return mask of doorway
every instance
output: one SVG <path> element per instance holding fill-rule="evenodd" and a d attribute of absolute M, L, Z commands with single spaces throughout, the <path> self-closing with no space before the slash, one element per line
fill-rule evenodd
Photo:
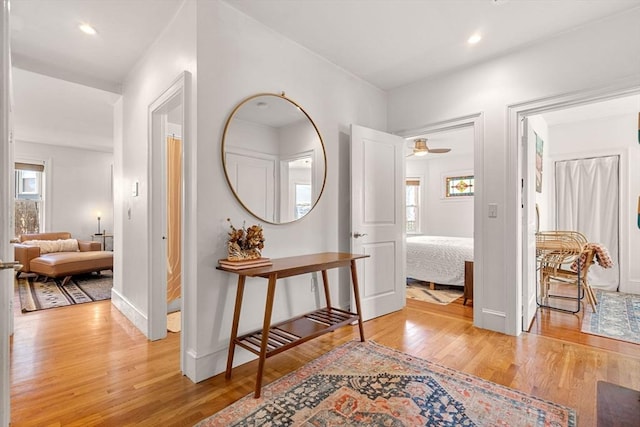
<path fill-rule="evenodd" d="M 640 190 L 640 176 L 628 166 L 640 161 L 636 127 L 640 95 L 637 89 L 613 94 L 575 99 L 562 103 L 554 102 L 539 106 L 535 111 L 519 113 L 529 127 L 527 142 L 520 148 L 523 158 L 521 165 L 523 189 L 521 224 L 522 234 L 522 330 L 528 330 L 537 307 L 527 308 L 527 302 L 536 297 L 537 278 L 535 272 L 535 236 L 531 232 L 531 223 L 537 223 L 540 230 L 579 229 L 591 241 L 606 240 L 616 258 L 615 263 L 620 272 L 612 272 L 623 291 L 639 292 L 640 286 L 633 279 L 634 273 L 630 255 L 640 244 L 631 232 L 630 201 Z M 588 220 L 595 228 L 585 225 L 584 218 L 580 221 L 575 210 L 580 202 L 575 196 L 579 191 L 594 197 L 594 206 L 587 208 Z M 595 170 L 597 159 L 615 159 L 616 168 L 600 173 Z M 589 179 L 580 190 L 579 171 L 587 163 L 590 169 L 582 176 Z M 598 192 L 594 178 L 598 176 L 608 183 Z M 597 288 L 600 281 L 592 272 L 590 268 L 589 283 Z M 599 229 L 611 229 L 612 239 L 604 238 Z M 613 189 L 610 184 L 614 179 L 617 186 L 619 178 L 619 188 Z M 543 160 L 536 165 L 536 156 Z M 602 288 L 611 287 L 602 281 Z M 526 132 L 527 125 L 520 132 Z"/>
<path fill-rule="evenodd" d="M 149 295 L 149 339 L 156 340 L 166 338 L 168 331 L 168 314 L 180 312 L 177 330 L 184 330 L 184 299 L 185 287 L 182 279 L 184 275 L 184 172 L 184 160 L 188 142 L 187 130 L 185 126 L 185 92 L 187 73 L 183 73 L 149 108 L 150 138 L 150 163 L 151 169 L 150 208 L 153 213 L 150 218 L 149 251 L 151 262 L 151 271 Z M 184 373 L 184 332 L 181 337 L 181 369 Z M 176 330 L 176 325 L 172 322 L 171 329 Z M 177 316 L 171 315 L 173 322 Z"/>
<path fill-rule="evenodd" d="M 481 220 L 477 207 L 481 202 L 483 127 L 483 115 L 479 113 L 433 124 L 420 129 L 400 133 L 406 140 L 406 184 L 407 192 L 405 200 L 406 232 L 406 274 L 408 286 L 413 287 L 416 279 L 420 282 L 416 286 L 418 295 L 427 294 L 426 298 L 438 304 L 453 300 L 454 302 L 447 305 L 446 311 L 465 317 L 474 317 L 475 323 L 480 315 L 472 310 L 473 299 L 481 295 L 482 284 L 477 279 L 475 285 L 468 286 L 467 303 L 463 306 L 464 298 L 465 276 L 471 283 L 481 276 L 482 252 L 474 249 L 481 247 L 480 236 L 476 236 L 474 231 Z M 431 259 L 430 265 L 424 265 L 424 257 L 419 251 L 435 251 L 426 259 Z M 421 155 L 422 139 L 431 152 Z M 442 255 L 452 251 L 456 257 Z M 439 306 L 445 311 L 444 304 Z"/>

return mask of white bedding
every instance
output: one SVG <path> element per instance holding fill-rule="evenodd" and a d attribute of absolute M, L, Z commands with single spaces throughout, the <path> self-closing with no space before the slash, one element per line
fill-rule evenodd
<path fill-rule="evenodd" d="M 407 264 L 407 277 L 423 281 L 449 285 L 464 286 L 464 261 L 473 261 L 473 238 L 467 238 L 436 236 L 412 236 L 406 238 Z"/>

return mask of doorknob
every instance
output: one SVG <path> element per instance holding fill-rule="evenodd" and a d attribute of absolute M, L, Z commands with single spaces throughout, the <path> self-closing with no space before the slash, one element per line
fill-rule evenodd
<path fill-rule="evenodd" d="M 2 262 L 0 259 L 0 270 L 9 269 L 20 270 L 23 266 L 23 265 L 16 261 L 8 262 Z"/>
<path fill-rule="evenodd" d="M 353 232 L 353 237 L 356 238 L 363 237 L 367 235 L 368 234 L 364 233 L 355 232 L 354 234 Z"/>

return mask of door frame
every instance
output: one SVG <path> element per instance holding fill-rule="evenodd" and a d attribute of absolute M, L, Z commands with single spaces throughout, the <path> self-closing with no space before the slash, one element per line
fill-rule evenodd
<path fill-rule="evenodd" d="M 506 333 L 512 335 L 519 335 L 523 328 L 522 322 L 523 284 L 523 255 L 522 251 L 525 231 L 523 225 L 528 220 L 527 211 L 522 216 L 520 211 L 521 179 L 527 186 L 527 177 L 523 176 L 519 155 L 527 156 L 521 150 L 519 139 L 520 121 L 526 117 L 553 111 L 636 94 L 640 93 L 640 78 L 635 77 L 619 81 L 613 84 L 594 89 L 589 89 L 552 96 L 507 106 L 507 188 L 505 208 L 506 214 L 506 235 L 512 235 L 516 237 L 506 241 L 505 254 L 513 254 L 511 259 L 505 259 L 506 279 L 514 282 L 516 286 L 508 286 L 506 290 L 507 303 L 506 308 Z"/>
<path fill-rule="evenodd" d="M 185 190 L 185 160 L 190 149 L 190 129 L 188 123 L 189 112 L 188 93 L 190 74 L 185 71 L 149 106 L 148 113 L 149 139 L 148 180 L 149 185 L 148 198 L 149 213 L 148 232 L 149 277 L 148 300 L 149 313 L 148 322 L 148 338 L 153 341 L 167 337 L 167 293 L 166 246 L 165 242 L 166 232 L 166 136 L 163 132 L 167 105 L 178 98 L 182 106 L 182 153 L 181 166 L 182 192 L 181 209 L 183 213 L 181 217 L 181 259 L 185 261 L 185 210 L 187 194 Z M 185 263 L 181 262 L 181 275 L 182 279 L 181 294 L 182 329 L 180 351 L 180 368 L 184 373 L 186 353 L 185 338 L 189 329 L 188 315 L 189 307 L 185 302 L 189 291 L 185 278 Z"/>
<path fill-rule="evenodd" d="M 523 175 L 529 178 L 534 177 L 533 179 L 526 179 L 522 181 L 521 190 L 521 202 L 522 214 L 526 214 L 527 221 L 522 220 L 523 228 L 522 249 L 522 280 L 523 286 L 521 299 L 522 318 L 521 323 L 523 331 L 528 331 L 535 318 L 537 307 L 537 284 L 530 281 L 537 282 L 537 273 L 536 266 L 525 260 L 535 258 L 535 242 L 529 236 L 537 231 L 538 218 L 535 218 L 535 227 L 532 231 L 531 222 L 534 217 L 530 216 L 532 212 L 535 216 L 537 207 L 535 200 L 536 196 L 535 188 L 535 158 L 531 158 L 531 150 L 535 151 L 536 142 L 529 139 L 529 133 L 537 134 L 527 115 L 521 119 L 519 128 L 520 132 L 519 138 L 522 156 L 520 160 L 520 166 L 523 170 Z M 524 286 L 525 281 L 529 281 L 529 287 Z"/>
<path fill-rule="evenodd" d="M 475 113 L 428 124 L 418 128 L 398 131 L 394 133 L 406 139 L 430 133 L 444 132 L 472 126 L 474 135 L 474 263 L 474 293 L 473 297 L 474 307 L 478 308 L 473 311 L 474 325 L 478 327 L 483 327 L 483 319 L 485 314 L 494 314 L 490 309 L 487 313 L 482 307 L 486 306 L 483 302 L 484 295 L 483 272 L 483 254 L 484 240 L 482 230 L 482 209 L 484 197 L 483 193 L 484 161 L 484 112 Z"/>
<path fill-rule="evenodd" d="M 0 233 L 3 237 L 0 243 L 0 260 L 12 260 L 11 248 L 8 237 L 11 232 L 11 196 L 13 169 L 13 148 L 11 144 L 10 111 L 10 100 L 9 96 L 11 67 L 10 60 L 10 35 L 8 2 L 3 0 L 0 10 L 0 139 L 0 165 L 3 172 L 0 178 Z M 12 297 L 13 289 L 13 270 L 0 270 L 0 324 L 0 426 L 8 426 L 10 421 L 10 385 L 9 338 L 13 329 Z"/>

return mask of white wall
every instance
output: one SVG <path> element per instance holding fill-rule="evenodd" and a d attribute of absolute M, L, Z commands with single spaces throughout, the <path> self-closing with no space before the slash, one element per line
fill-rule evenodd
<path fill-rule="evenodd" d="M 279 93 L 283 90 L 309 113 L 322 133 L 327 150 L 328 178 L 323 197 L 314 211 L 299 222 L 280 226 L 264 225 L 266 240 L 265 256 L 274 257 L 325 251 L 349 250 L 349 168 L 349 124 L 354 123 L 385 130 L 386 126 L 386 95 L 223 3 L 216 1 L 187 1 L 176 18 L 127 78 L 123 94 L 122 188 L 124 196 L 122 212 L 116 212 L 116 221 L 122 222 L 122 284 L 114 283 L 120 308 L 138 327 L 147 332 L 149 272 L 148 243 L 150 238 L 147 225 L 151 216 L 147 200 L 150 183 L 148 179 L 148 107 L 184 69 L 192 73 L 191 102 L 191 137 L 186 139 L 185 156 L 185 214 L 186 232 L 184 292 L 184 341 L 186 348 L 185 374 L 197 382 L 225 370 L 237 278 L 214 269 L 218 259 L 226 256 L 225 244 L 230 217 L 237 226 L 246 220 L 248 225 L 258 222 L 245 212 L 233 196 L 224 177 L 220 148 L 224 124 L 235 105 L 248 96 L 261 92 Z M 310 277 L 279 282 L 273 318 L 277 320 L 308 311 L 319 304 L 319 295 L 310 292 Z M 263 280 L 248 280 L 240 327 L 242 332 L 261 326 L 266 286 Z M 330 278 L 337 301 L 348 304 L 349 292 L 344 286 L 338 293 L 338 279 L 350 280 L 347 274 L 331 273 Z M 140 197 L 132 198 L 127 190 L 135 180 L 140 181 Z M 236 351 L 238 361 L 248 360 L 249 355 Z"/>
<path fill-rule="evenodd" d="M 113 154 L 104 152 L 46 144 L 16 141 L 15 148 L 15 161 L 46 161 L 45 170 L 45 231 L 68 231 L 76 239 L 91 240 L 91 234 L 98 232 L 97 213 L 101 213 L 100 230 L 113 231 L 112 167 L 113 163 Z"/>
<path fill-rule="evenodd" d="M 638 111 L 630 114 L 559 125 L 549 127 L 549 139 L 552 143 L 549 150 L 550 168 L 556 160 L 563 160 L 620 154 L 620 191 L 621 199 L 620 248 L 620 291 L 640 294 L 640 265 L 637 261 L 637 254 L 640 254 L 640 231 L 637 225 L 637 205 L 640 192 L 640 148 L 637 138 Z M 553 168 L 547 175 L 550 179 L 550 190 L 554 189 Z"/>
<path fill-rule="evenodd" d="M 473 197 L 445 198 L 445 180 L 447 176 L 473 175 L 473 153 L 461 156 L 445 155 L 431 159 L 409 158 L 406 163 L 406 174 L 407 178 L 418 177 L 422 178 L 421 186 L 422 198 L 420 218 L 421 228 L 420 233 L 429 235 L 463 237 L 473 237 L 474 223 L 474 212 Z"/>
<path fill-rule="evenodd" d="M 264 256 L 275 257 L 326 251 L 349 250 L 349 125 L 353 123 L 384 130 L 386 126 L 386 94 L 360 80 L 221 2 L 207 1 L 198 3 L 198 71 L 200 83 L 198 93 L 198 187 L 198 221 L 197 280 L 191 286 L 197 286 L 198 315 L 197 348 L 194 360 L 197 379 L 202 379 L 224 370 L 229 339 L 236 286 L 236 276 L 215 270 L 217 260 L 226 256 L 225 243 L 228 227 L 225 218 L 231 218 L 236 225 L 247 219 L 247 225 L 258 222 L 242 209 L 227 186 L 221 166 L 220 146 L 223 127 L 234 106 L 247 96 L 262 92 L 278 93 L 282 91 L 304 108 L 318 126 L 326 147 L 328 172 L 325 190 L 316 208 L 300 221 L 278 226 L 263 224 L 266 238 Z M 311 279 L 307 275 L 278 282 L 273 316 L 274 321 L 311 310 L 319 305 L 319 294 L 311 292 Z M 262 326 L 266 282 L 262 279 L 248 280 L 240 326 L 242 333 Z M 349 293 L 345 285 L 338 293 L 338 279 L 348 284 L 349 275 L 333 271 L 329 277 L 335 301 L 348 305 Z M 243 352 L 236 352 L 238 363 L 250 357 Z"/>
<path fill-rule="evenodd" d="M 143 333 L 148 334 L 149 295 L 149 225 L 150 219 L 149 198 L 153 183 L 149 179 L 149 106 L 185 71 L 190 71 L 192 78 L 192 91 L 196 89 L 196 35 L 195 22 L 196 2 L 186 1 L 172 21 L 128 75 L 123 86 L 122 119 L 122 139 L 115 138 L 114 152 L 119 153 L 115 161 L 121 174 L 118 178 L 122 199 L 118 204 L 120 208 L 114 215 L 121 233 L 116 239 L 116 248 L 122 250 L 122 258 L 114 260 L 116 270 L 122 270 L 121 283 L 114 276 L 114 287 L 113 302 Z M 185 198 L 189 197 L 192 172 L 191 159 L 186 158 Z M 184 235 L 188 243 L 184 249 L 186 266 L 193 258 L 189 243 L 194 244 L 188 227 Z M 195 152 L 189 145 L 196 141 L 185 141 L 185 156 L 193 156 Z M 191 205 L 184 216 L 186 224 L 193 224 L 190 217 L 193 213 Z M 139 182 L 139 192 L 137 197 L 132 196 L 132 184 Z M 189 107 L 193 112 L 197 97 L 193 96 Z M 187 338 L 187 348 L 194 344 Z M 188 274 L 183 280 L 189 281 Z"/>
<path fill-rule="evenodd" d="M 512 168 L 518 166 L 510 164 L 516 141 L 510 148 L 507 138 L 507 118 L 508 106 L 576 91 L 607 86 L 625 79 L 633 79 L 632 84 L 638 84 L 640 65 L 638 58 L 640 50 L 640 8 L 566 33 L 548 41 L 472 67 L 389 91 L 389 130 L 394 131 L 422 128 L 425 123 L 433 123 L 480 112 L 484 112 L 484 146 L 481 153 L 483 177 L 475 197 L 478 216 L 476 227 L 476 251 L 483 251 L 483 264 L 477 271 L 474 306 L 475 310 L 474 319 L 476 326 L 514 334 L 519 333 L 520 317 L 516 309 L 519 303 L 516 283 L 522 282 L 517 270 L 517 259 L 519 210 L 517 197 L 518 183 L 509 179 Z M 498 218 L 487 218 L 488 203 L 498 204 Z"/>

